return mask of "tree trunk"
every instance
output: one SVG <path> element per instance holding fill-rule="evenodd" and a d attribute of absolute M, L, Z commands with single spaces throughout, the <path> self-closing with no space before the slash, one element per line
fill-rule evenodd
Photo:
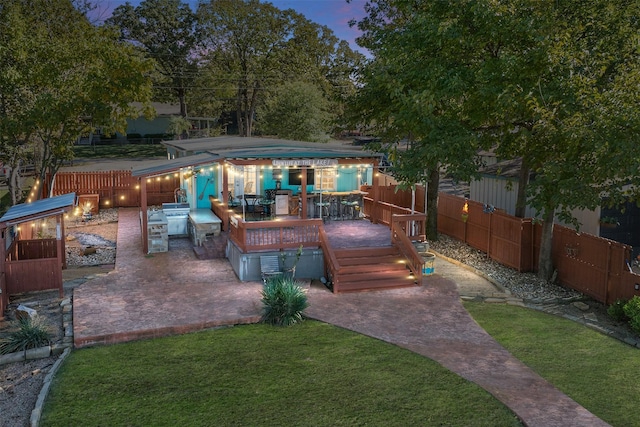
<path fill-rule="evenodd" d="M 434 165 L 430 170 L 427 187 L 427 214 L 426 235 L 427 239 L 435 241 L 438 237 L 437 230 L 437 202 L 440 174 L 439 167 Z"/>
<path fill-rule="evenodd" d="M 552 243 L 554 222 L 555 210 L 554 208 L 545 210 L 542 228 L 541 245 L 539 255 L 538 277 L 547 281 L 551 279 L 554 270 L 552 260 Z"/>
<path fill-rule="evenodd" d="M 180 108 L 180 113 L 181 117 L 186 118 L 187 116 L 187 108 L 185 98 L 185 89 L 183 88 L 179 88 L 178 91 L 178 96 Z"/>
<path fill-rule="evenodd" d="M 253 89 L 251 98 L 250 103 L 247 109 L 247 114 L 246 137 L 252 137 L 253 119 L 257 105 L 258 93 L 260 89 L 260 82 L 256 81 Z"/>
<path fill-rule="evenodd" d="M 516 204 L 515 212 L 515 216 L 519 218 L 524 218 L 526 214 L 526 192 L 529 180 L 530 170 L 528 165 L 523 158 L 519 174 L 518 188 Z"/>
<path fill-rule="evenodd" d="M 236 113 L 238 130 L 238 135 L 241 136 L 245 136 L 244 133 L 244 123 L 243 119 L 242 108 L 241 94 L 239 91 L 237 101 L 237 109 Z"/>

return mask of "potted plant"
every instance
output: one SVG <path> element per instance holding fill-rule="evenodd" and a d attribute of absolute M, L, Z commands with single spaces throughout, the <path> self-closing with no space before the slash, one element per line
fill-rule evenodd
<path fill-rule="evenodd" d="M 295 253 L 293 262 L 288 266 L 287 260 L 289 257 L 287 251 L 281 251 L 280 257 L 281 265 L 281 270 L 285 277 L 294 278 L 295 276 L 295 272 L 297 263 L 298 263 L 303 251 L 303 245 L 301 244 Z"/>
<path fill-rule="evenodd" d="M 600 219 L 600 223 L 601 227 L 608 228 L 614 228 L 619 225 L 617 218 L 613 217 L 603 217 Z"/>

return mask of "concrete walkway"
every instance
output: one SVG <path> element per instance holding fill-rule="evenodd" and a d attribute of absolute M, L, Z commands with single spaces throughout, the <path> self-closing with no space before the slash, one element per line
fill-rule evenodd
<path fill-rule="evenodd" d="M 305 313 L 310 317 L 392 343 L 433 359 L 452 371 L 484 388 L 510 408 L 528 426 L 603 426 L 607 425 L 554 387 L 512 356 L 476 324 L 461 304 L 460 294 L 510 297 L 486 280 L 457 265 L 438 258 L 435 274 L 424 279 L 424 286 L 397 290 L 334 295 L 321 286 L 310 286 L 308 295 L 310 306 Z M 168 253 L 143 256 L 137 210 L 120 209 L 116 269 L 110 273 L 74 288 L 74 344 L 78 347 L 97 344 L 113 343 L 190 331 L 216 326 L 256 322 L 260 317 L 260 283 L 238 282 L 227 260 L 197 261 L 190 248 L 180 247 L 180 240 L 174 241 Z"/>

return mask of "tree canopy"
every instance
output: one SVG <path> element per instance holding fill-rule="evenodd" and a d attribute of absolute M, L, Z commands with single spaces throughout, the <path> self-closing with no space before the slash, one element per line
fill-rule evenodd
<path fill-rule="evenodd" d="M 239 135 L 250 136 L 253 132 L 256 111 L 269 93 L 276 93 L 285 82 L 302 81 L 316 85 L 322 90 L 325 97 L 336 100 L 335 94 L 343 90 L 347 78 L 359 56 L 338 40 L 329 28 L 315 24 L 291 9 L 281 10 L 268 3 L 263 3 L 257 0 L 213 0 L 200 3 L 197 13 L 200 31 L 204 42 L 203 52 L 208 52 L 202 64 L 220 92 L 227 95 L 237 118 Z"/>
<path fill-rule="evenodd" d="M 132 101 L 149 102 L 151 86 L 147 75 L 152 65 L 139 56 L 131 46 L 119 43 L 114 33 L 106 28 L 97 28 L 91 25 L 83 15 L 75 9 L 70 1 L 51 2 L 43 0 L 11 0 L 0 6 L 0 61 L 3 71 L 0 77 L 0 158 L 12 171 L 8 181 L 14 204 L 21 201 L 18 172 L 29 155 L 42 179 L 47 171 L 55 174 L 63 161 L 72 158 L 71 147 L 83 133 L 101 125 L 106 132 L 125 129 L 127 117 L 139 115 L 139 111 L 131 106 Z"/>
<path fill-rule="evenodd" d="M 261 133 L 275 135 L 284 139 L 315 142 L 326 142 L 329 138 L 332 116 L 329 110 L 329 102 L 318 88 L 310 83 L 302 82 L 287 82 L 278 89 L 276 94 L 266 100 L 258 115 Z"/>
<path fill-rule="evenodd" d="M 155 60 L 156 71 L 159 75 L 154 78 L 156 87 L 154 98 L 158 100 L 178 100 L 182 117 L 187 117 L 187 106 L 186 99 L 188 92 L 197 76 L 197 49 L 199 45 L 198 31 L 196 32 L 196 16 L 188 4 L 177 0 L 144 0 L 136 8 L 129 3 L 116 7 L 111 17 L 106 20 L 104 24 L 114 26 L 120 30 L 121 38 L 139 47 L 151 58 Z"/>

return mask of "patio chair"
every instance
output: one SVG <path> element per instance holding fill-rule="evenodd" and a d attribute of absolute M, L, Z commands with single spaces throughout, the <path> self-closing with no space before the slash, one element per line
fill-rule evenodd
<path fill-rule="evenodd" d="M 260 256 L 261 273 L 262 281 L 266 284 L 269 278 L 278 276 L 282 274 L 280 269 L 278 256 L 274 255 L 267 255 L 265 256 Z"/>
<path fill-rule="evenodd" d="M 260 203 L 260 198 L 255 195 L 244 195 L 243 199 L 245 203 L 245 213 L 251 217 L 254 220 L 262 217 L 264 211 L 263 207 Z"/>

